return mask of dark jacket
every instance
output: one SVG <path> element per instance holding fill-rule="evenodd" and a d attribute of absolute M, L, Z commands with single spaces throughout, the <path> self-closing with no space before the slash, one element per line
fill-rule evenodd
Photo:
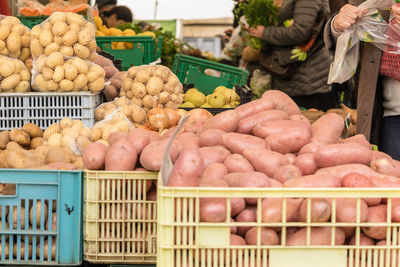
<path fill-rule="evenodd" d="M 296 46 L 306 44 L 312 36 L 315 26 L 322 14 L 329 14 L 329 0 L 284 0 L 279 13 L 279 17 L 278 26 L 265 27 L 262 39 L 266 44 L 274 47 L 285 48 L 291 50 Z M 328 51 L 324 45 L 323 34 L 323 30 L 321 30 L 312 48 L 308 53 L 307 61 L 296 63 L 295 75 L 289 80 L 274 77 L 273 84 L 273 88 L 281 90 L 291 96 L 308 95 L 319 93 L 325 93 L 331 91 L 331 86 L 327 84 L 327 79 L 332 58 Z M 283 21 L 294 18 L 294 24 L 290 27 L 283 26 Z"/>
<path fill-rule="evenodd" d="M 367 43 L 361 43 L 359 75 L 357 107 L 357 133 L 364 134 L 369 141 L 374 144 L 379 145 L 379 135 L 382 123 L 383 115 L 383 109 L 382 105 L 383 99 L 382 90 L 382 86 L 379 80 L 379 71 L 382 51 L 371 44 Z M 335 49 L 335 41 L 331 34 L 331 19 L 326 25 L 324 33 L 324 38 L 326 46 L 334 53 Z M 349 3 L 354 5 L 358 5 L 364 1 L 360 0 L 350 0 Z M 389 18 L 389 12 L 381 11 L 386 20 Z"/>

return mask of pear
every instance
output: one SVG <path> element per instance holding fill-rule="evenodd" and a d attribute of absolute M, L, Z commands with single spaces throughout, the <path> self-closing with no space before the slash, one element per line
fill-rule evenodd
<path fill-rule="evenodd" d="M 228 103 L 224 105 L 223 108 L 233 108 L 233 106 Z"/>
<path fill-rule="evenodd" d="M 209 98 L 209 99 L 208 103 L 214 108 L 221 108 L 226 104 L 226 100 L 223 94 L 216 92 L 217 93 L 213 93 Z"/>
<path fill-rule="evenodd" d="M 188 97 L 190 98 L 193 94 L 198 92 L 199 91 L 195 88 L 192 88 L 187 91 L 186 92 L 184 95 L 184 97 Z"/>
<path fill-rule="evenodd" d="M 195 108 L 195 105 L 193 103 L 189 102 L 184 102 L 184 103 L 180 105 L 180 107 L 187 108 Z"/>
<path fill-rule="evenodd" d="M 228 89 L 224 86 L 218 86 L 218 87 L 214 89 L 214 93 L 221 93 L 226 89 Z"/>
<path fill-rule="evenodd" d="M 212 108 L 212 107 L 209 103 L 205 103 L 201 106 L 199 107 L 201 108 Z"/>
<path fill-rule="evenodd" d="M 184 102 L 191 102 L 195 107 L 199 107 L 205 103 L 206 98 L 204 94 L 198 91 L 194 92 L 193 92 L 188 95 L 185 95 Z"/>
<path fill-rule="evenodd" d="M 237 101 L 239 100 L 240 102 L 240 98 L 238 94 L 232 89 L 227 89 L 222 92 L 222 93 L 225 97 L 227 102 Z"/>
<path fill-rule="evenodd" d="M 240 105 L 240 101 L 232 101 L 230 104 L 231 106 L 235 108 Z"/>

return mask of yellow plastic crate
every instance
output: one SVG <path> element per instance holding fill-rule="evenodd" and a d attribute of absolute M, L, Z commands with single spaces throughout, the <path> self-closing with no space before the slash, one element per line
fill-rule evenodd
<path fill-rule="evenodd" d="M 400 189 L 367 188 L 354 190 L 350 189 L 329 189 L 311 188 L 307 189 L 285 188 L 246 189 L 242 188 L 177 188 L 162 186 L 158 186 L 158 233 L 157 266 L 168 267 L 291 267 L 400 267 L 400 223 L 391 222 L 391 207 L 393 198 L 400 198 Z M 282 212 L 282 221 L 275 223 L 268 223 L 262 222 L 262 200 L 266 198 L 281 198 L 282 210 L 286 210 L 287 199 L 302 198 L 308 201 L 306 222 L 286 222 L 286 212 Z M 383 223 L 372 223 L 360 222 L 360 205 L 362 198 L 377 198 L 375 197 L 387 198 L 387 221 Z M 212 223 L 200 222 L 200 214 L 199 210 L 200 198 L 226 198 L 227 213 L 225 222 Z M 248 223 L 230 222 L 230 198 L 257 198 L 256 222 Z M 235 246 L 230 246 L 230 230 L 232 226 L 248 226 L 257 227 L 257 245 Z M 360 246 L 360 239 L 361 228 L 370 226 L 380 226 L 386 228 L 386 246 Z M 336 201 L 340 198 L 351 198 L 356 200 L 357 215 L 356 222 L 350 223 L 336 222 Z M 310 203 L 316 198 L 332 198 L 332 214 L 329 222 L 311 222 L 311 217 Z M 311 246 L 310 241 L 310 228 L 323 226 L 331 227 L 331 238 L 330 245 L 322 246 Z M 355 227 L 356 245 L 335 245 L 336 227 Z M 303 227 L 307 229 L 305 246 L 286 246 L 286 236 L 296 227 Z M 274 227 L 279 229 L 279 244 L 274 246 L 261 245 L 261 235 L 259 230 L 263 227 Z M 162 185 L 161 174 L 157 184 Z"/>
<path fill-rule="evenodd" d="M 99 171 L 91 171 L 85 170 L 84 176 L 84 260 L 93 263 L 109 263 L 116 264 L 120 263 L 129 264 L 154 264 L 156 261 L 157 224 L 156 217 L 157 213 L 156 208 L 156 201 L 147 200 L 146 184 L 150 182 L 154 188 L 157 177 L 157 173 L 145 172 L 121 172 Z"/>

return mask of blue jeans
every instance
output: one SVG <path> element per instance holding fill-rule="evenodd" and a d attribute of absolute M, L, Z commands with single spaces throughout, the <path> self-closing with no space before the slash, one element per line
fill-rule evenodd
<path fill-rule="evenodd" d="M 400 160 L 400 115 L 396 116 L 388 116 L 383 118 L 383 124 L 381 133 L 379 150 L 384 152 L 390 155 L 393 159 Z"/>

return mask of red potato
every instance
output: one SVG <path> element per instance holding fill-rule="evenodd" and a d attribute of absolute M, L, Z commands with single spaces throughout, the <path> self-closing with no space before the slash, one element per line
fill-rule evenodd
<path fill-rule="evenodd" d="M 306 154 L 303 154 L 297 157 L 294 163 L 294 165 L 298 167 L 303 175 L 311 175 L 315 173 L 318 169 L 318 167 L 314 159 L 314 155 L 310 153 Z"/>
<path fill-rule="evenodd" d="M 327 246 L 331 245 L 332 227 L 314 227 L 310 229 L 310 244 L 308 245 L 315 246 Z M 290 237 L 287 242 L 287 246 L 306 246 L 307 238 L 307 228 L 302 228 Z M 339 228 L 335 228 L 335 245 L 344 245 L 345 239 L 345 235 L 343 230 Z"/>
<path fill-rule="evenodd" d="M 325 188 L 334 187 L 340 187 L 341 185 L 341 179 L 337 177 L 333 176 L 314 174 L 315 175 L 310 175 L 304 176 L 297 178 L 288 180 L 282 185 L 285 187 L 292 187 L 305 188 L 309 187 L 322 188 L 327 187 Z"/>
<path fill-rule="evenodd" d="M 96 142 L 88 145 L 83 154 L 83 162 L 86 168 L 90 170 L 103 170 L 104 168 L 105 163 L 105 159 L 109 146 L 106 145 L 98 142 Z"/>
<path fill-rule="evenodd" d="M 108 142 L 110 146 L 111 146 L 121 140 L 123 140 L 127 138 L 127 134 L 122 132 L 116 131 L 115 131 L 111 133 L 110 134 L 108 138 Z"/>
<path fill-rule="evenodd" d="M 257 228 L 259 227 L 254 227 L 247 231 L 247 232 L 245 236 L 245 239 L 248 245 L 257 245 L 257 241 L 258 231 L 260 231 L 260 244 L 258 245 L 265 245 L 270 246 L 279 245 L 279 237 L 277 233 L 272 229 L 270 229 L 265 227 Z"/>
<path fill-rule="evenodd" d="M 224 222 L 226 219 L 226 199 L 224 198 L 201 198 L 200 201 L 200 221 L 203 222 Z"/>
<path fill-rule="evenodd" d="M 380 151 L 371 151 L 372 157 L 371 162 L 375 162 L 373 161 L 384 158 L 388 159 L 392 159 L 392 157 L 385 153 Z"/>
<path fill-rule="evenodd" d="M 391 211 L 392 219 L 393 222 L 400 222 L 400 198 L 392 198 L 392 207 Z"/>
<path fill-rule="evenodd" d="M 283 183 L 288 180 L 291 179 L 302 176 L 302 174 L 301 170 L 297 167 L 293 165 L 283 165 L 276 170 L 273 178 L 281 183 Z"/>
<path fill-rule="evenodd" d="M 312 142 L 322 145 L 332 144 L 336 142 L 341 135 L 344 128 L 344 122 L 343 118 L 335 113 L 329 113 L 324 115 L 312 124 L 311 130 L 312 132 Z"/>
<path fill-rule="evenodd" d="M 253 135 L 264 139 L 270 135 L 273 134 L 281 133 L 290 131 L 295 128 L 302 128 L 311 131 L 311 128 L 309 123 L 303 121 L 289 120 L 276 120 L 272 121 L 269 121 L 261 123 L 255 125 L 252 131 Z"/>
<path fill-rule="evenodd" d="M 240 154 L 232 154 L 225 158 L 224 164 L 226 167 L 229 173 L 238 172 L 251 172 L 255 171 L 253 167 L 247 159 L 245 158 Z"/>
<path fill-rule="evenodd" d="M 237 234 L 237 226 L 231 226 L 230 229 L 230 234 Z M 231 222 L 235 222 L 236 221 L 232 218 L 231 217 Z"/>
<path fill-rule="evenodd" d="M 248 206 L 238 214 L 235 219 L 237 223 L 238 222 L 256 222 L 256 208 L 249 208 Z M 237 234 L 240 235 L 245 236 L 248 230 L 252 228 L 252 226 L 238 226 L 237 229 Z"/>
<path fill-rule="evenodd" d="M 116 143 L 112 146 L 111 146 L 106 155 L 105 160 L 105 171 L 133 171 L 135 168 L 137 160 L 137 153 L 134 147 L 125 139 L 122 139 Z"/>
<path fill-rule="evenodd" d="M 280 166 L 288 164 L 285 156 L 277 152 L 271 151 L 264 149 L 247 149 L 243 151 L 243 155 L 253 166 L 256 171 L 262 172 L 269 176 L 269 177 L 273 177 L 274 173 L 278 170 Z"/>
<path fill-rule="evenodd" d="M 243 151 L 247 149 L 265 149 L 266 147 L 266 142 L 262 139 L 254 136 L 242 134 L 234 133 L 227 133 L 222 135 L 222 142 L 223 146 L 230 150 L 233 153 L 243 154 Z"/>
<path fill-rule="evenodd" d="M 177 126 L 173 126 L 175 127 L 170 127 L 172 128 L 162 130 L 160 134 L 162 140 L 171 138 L 172 134 L 173 135 L 177 128 Z M 183 130 L 180 130 L 179 134 L 183 133 Z"/>
<path fill-rule="evenodd" d="M 144 148 L 140 156 L 140 164 L 146 169 L 150 171 L 158 171 L 160 170 L 163 158 L 163 155 L 168 143 L 168 140 L 164 140 L 160 141 L 156 141 L 152 142 Z M 180 146 L 180 141 L 175 140 L 170 150 L 170 157 L 172 162 L 174 162 L 179 154 Z"/>
<path fill-rule="evenodd" d="M 287 153 L 284 155 L 287 161 L 287 163 L 293 165 L 297 157 L 295 157 L 297 156 L 291 153 Z"/>
<path fill-rule="evenodd" d="M 221 146 L 216 146 L 212 147 L 203 147 L 199 149 L 199 153 L 200 153 L 203 159 L 204 167 L 206 167 L 210 164 L 215 163 L 222 163 L 231 153 L 225 147 Z"/>
<path fill-rule="evenodd" d="M 201 179 L 208 179 L 213 180 L 213 179 L 217 180 L 221 180 L 228 174 L 228 170 L 224 164 L 220 163 L 212 163 L 208 165 L 204 171 Z"/>
<path fill-rule="evenodd" d="M 336 221 L 339 222 L 355 223 L 357 220 L 357 199 L 351 198 L 337 198 L 336 201 Z M 360 217 L 359 219 L 361 223 L 367 221 L 368 215 L 368 207 L 365 201 L 361 200 L 360 205 Z M 354 233 L 355 227 L 344 227 L 343 230 L 345 231 L 346 237 L 351 237 Z"/>
<path fill-rule="evenodd" d="M 301 148 L 298 153 L 298 156 L 305 154 L 315 154 L 318 150 L 320 146 L 320 145 L 314 143 L 310 143 L 306 145 Z"/>
<path fill-rule="evenodd" d="M 343 177 L 342 182 L 342 187 L 359 188 L 370 188 L 375 187 L 372 182 L 371 179 L 361 174 L 357 173 L 350 173 Z M 367 204 L 369 206 L 373 206 L 377 205 L 381 202 L 381 198 L 363 198 L 363 199 Z"/>
<path fill-rule="evenodd" d="M 258 99 L 239 106 L 235 109 L 241 120 L 258 113 L 263 112 L 261 111 L 271 110 L 273 109 L 275 105 L 272 100 L 268 99 Z"/>
<path fill-rule="evenodd" d="M 356 143 L 344 143 L 342 144 L 333 144 L 321 146 L 315 154 L 315 160 L 318 166 L 322 168 L 340 165 L 347 164 L 361 164 L 368 165 L 371 161 L 372 156 L 370 150 Z"/>
<path fill-rule="evenodd" d="M 400 179 L 397 177 L 390 176 L 384 175 L 381 174 L 381 175 L 375 173 L 375 175 L 371 175 L 370 178 L 374 186 L 377 187 L 389 188 L 391 187 L 396 188 L 400 187 Z"/>
<path fill-rule="evenodd" d="M 222 130 L 226 132 L 233 132 L 237 129 L 240 119 L 238 113 L 233 110 L 229 110 L 218 114 L 206 122 L 203 126 L 201 132 L 208 129 L 218 129 Z"/>
<path fill-rule="evenodd" d="M 342 141 L 344 143 L 352 142 L 354 143 L 358 143 L 358 144 L 363 146 L 368 149 L 371 149 L 371 145 L 364 135 L 361 134 L 357 134 L 357 135 L 347 138 Z"/>
<path fill-rule="evenodd" d="M 360 233 L 359 240 L 359 245 L 362 246 L 371 246 L 375 245 L 375 244 L 374 240 L 367 236 L 362 233 Z M 356 236 L 354 235 L 351 239 L 349 243 L 349 245 L 356 245 Z"/>
<path fill-rule="evenodd" d="M 193 133 L 184 133 L 180 135 L 176 138 L 181 142 L 182 146 L 182 148 L 193 148 L 197 149 L 200 147 L 199 142 L 199 137 Z"/>
<path fill-rule="evenodd" d="M 304 115 L 300 114 L 294 114 L 296 115 L 292 115 L 288 118 L 291 120 L 303 121 L 309 124 L 310 129 L 311 127 L 311 123 L 309 121 Z"/>
<path fill-rule="evenodd" d="M 387 222 L 387 206 L 385 205 L 380 205 L 376 206 L 370 207 L 368 209 L 368 215 L 367 222 L 370 223 L 383 223 Z M 371 238 L 380 240 L 381 239 L 385 239 L 386 237 L 386 231 L 387 233 L 386 227 L 367 226 L 369 227 L 362 227 L 362 230 L 364 234 Z"/>
<path fill-rule="evenodd" d="M 302 147 L 310 142 L 311 138 L 311 134 L 307 129 L 301 128 L 292 128 L 291 130 L 280 133 L 271 134 L 265 139 L 272 151 L 275 151 L 283 154 L 288 153 L 297 153 Z"/>
<path fill-rule="evenodd" d="M 204 165 L 202 157 L 199 151 L 200 150 L 188 148 L 183 150 L 179 155 L 174 165 L 168 180 L 168 186 L 183 187 L 196 187 L 200 185 L 200 179 L 203 173 Z"/>
<path fill-rule="evenodd" d="M 270 179 L 265 174 L 258 172 L 249 172 L 245 173 L 241 172 L 243 173 L 231 173 L 224 177 L 224 180 L 232 187 L 245 187 L 249 188 L 264 187 L 269 187 L 270 185 Z M 246 198 L 246 203 L 251 204 L 255 204 L 257 203 L 257 199 L 255 198 Z"/>
<path fill-rule="evenodd" d="M 283 198 L 267 198 L 262 201 L 262 222 L 267 222 L 271 223 L 276 222 L 282 222 L 282 212 Z M 287 198 L 286 201 L 286 222 L 293 222 L 297 220 L 298 215 L 300 206 L 304 199 L 295 199 Z"/>
<path fill-rule="evenodd" d="M 157 141 L 163 140 L 162 139 L 162 138 L 160 134 L 154 131 L 143 130 L 147 132 L 150 138 L 150 143 Z"/>
<path fill-rule="evenodd" d="M 128 142 L 135 148 L 139 156 L 143 150 L 150 142 L 151 140 L 149 132 L 143 129 L 138 128 L 134 128 L 136 129 L 131 130 L 128 135 L 127 138 Z"/>
<path fill-rule="evenodd" d="M 201 178 L 200 183 L 200 187 L 229 187 L 229 184 L 225 181 L 221 179 L 203 178 Z"/>
<path fill-rule="evenodd" d="M 56 163 L 51 163 L 44 166 L 51 168 L 49 169 L 62 170 L 77 170 L 77 168 L 74 164 L 62 162 L 54 162 Z"/>
<path fill-rule="evenodd" d="M 238 235 L 232 234 L 230 236 L 230 245 L 233 246 L 243 246 L 248 244 L 246 242 L 245 239 Z"/>
<path fill-rule="evenodd" d="M 286 94 L 281 91 L 277 90 L 268 90 L 262 95 L 262 99 L 268 99 L 272 100 L 275 105 L 275 109 L 279 109 L 285 111 L 289 116 L 297 114 L 300 115 L 301 113 L 299 108 L 293 100 Z"/>
<path fill-rule="evenodd" d="M 320 198 L 316 199 L 311 199 L 310 208 L 310 222 L 328 222 L 331 216 L 331 204 L 328 200 Z M 300 207 L 300 213 L 299 211 L 298 221 L 303 222 L 307 222 L 307 209 L 309 204 L 307 199 L 304 199 L 304 200 Z"/>
<path fill-rule="evenodd" d="M 400 162 L 392 159 L 381 158 L 381 159 L 376 160 L 371 163 L 371 168 L 377 172 L 383 174 L 391 176 L 400 177 Z"/>
<path fill-rule="evenodd" d="M 156 201 L 157 199 L 157 188 L 156 186 L 152 186 L 146 194 L 146 200 L 149 201 Z"/>
<path fill-rule="evenodd" d="M 249 134 L 253 131 L 252 130 L 257 124 L 269 121 L 279 120 L 283 120 L 288 119 L 288 116 L 286 112 L 279 110 L 265 110 L 240 120 L 238 127 L 236 130 L 239 133 L 245 134 Z"/>
<path fill-rule="evenodd" d="M 217 129 L 210 129 L 203 131 L 199 136 L 199 145 L 202 147 L 208 147 L 220 145 L 222 144 L 222 136 L 225 132 L 223 130 Z"/>
<path fill-rule="evenodd" d="M 283 187 L 283 184 L 280 182 L 272 178 L 268 178 L 270 182 L 271 186 L 270 184 L 270 187 Z"/>
<path fill-rule="evenodd" d="M 341 179 L 346 175 L 353 172 L 356 173 L 362 174 L 367 176 L 371 175 L 375 173 L 372 169 L 367 166 L 360 164 L 346 164 L 342 165 L 332 167 L 329 167 L 320 169 L 315 173 L 319 175 L 324 175 L 335 176 Z"/>

